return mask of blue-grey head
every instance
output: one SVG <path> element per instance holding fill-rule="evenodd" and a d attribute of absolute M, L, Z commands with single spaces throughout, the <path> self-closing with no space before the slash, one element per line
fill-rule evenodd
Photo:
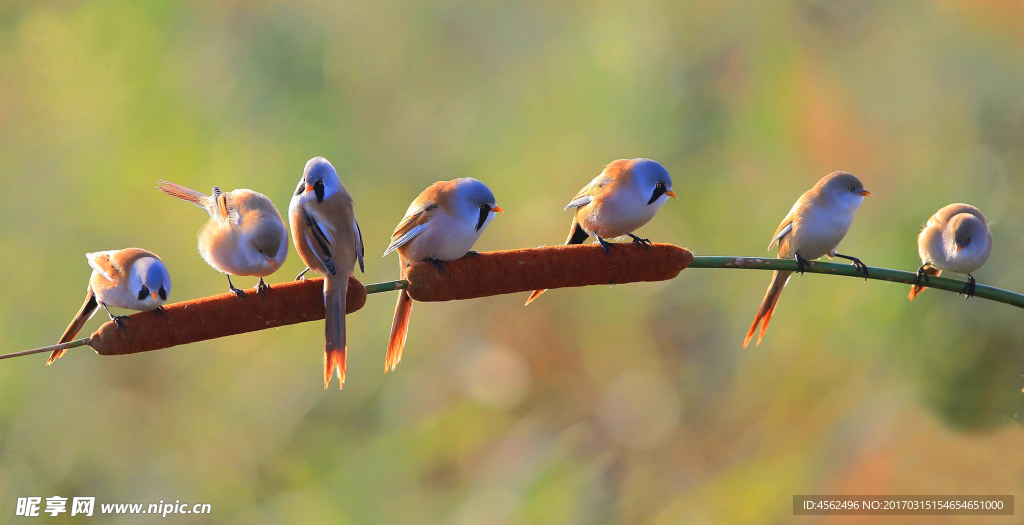
<path fill-rule="evenodd" d="M 154 308 L 166 302 L 171 290 L 171 282 L 168 270 L 160 260 L 152 257 L 144 257 L 136 261 L 132 268 L 132 276 L 129 283 L 131 293 L 135 295 L 137 299 L 147 305 L 152 304 Z"/>
<path fill-rule="evenodd" d="M 295 193 L 295 197 L 307 193 L 319 203 L 335 194 L 340 187 L 340 179 L 333 165 L 326 158 L 317 156 L 307 162 Z"/>
<path fill-rule="evenodd" d="M 844 207 L 856 209 L 863 201 L 864 197 L 873 195 L 865 189 L 861 181 L 855 176 L 846 172 L 833 172 L 820 180 L 815 186 L 820 194 L 827 196 L 837 203 L 844 205 Z"/>
<path fill-rule="evenodd" d="M 660 205 L 667 201 L 667 197 L 678 198 L 673 189 L 672 180 L 667 170 L 659 163 L 651 159 L 639 158 L 633 160 L 628 164 L 634 180 L 645 196 L 649 193 L 648 206 L 657 202 Z"/>
<path fill-rule="evenodd" d="M 455 189 L 459 210 L 472 216 L 476 219 L 475 228 L 478 231 L 485 227 L 493 218 L 495 213 L 503 212 L 502 208 L 497 206 L 495 198 L 491 190 L 482 182 L 474 178 L 467 178 L 455 179 L 456 188 Z"/>

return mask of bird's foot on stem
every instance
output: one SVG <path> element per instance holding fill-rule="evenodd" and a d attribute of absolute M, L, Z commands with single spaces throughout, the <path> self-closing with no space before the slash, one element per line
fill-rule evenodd
<path fill-rule="evenodd" d="M 972 275 L 968 274 L 968 282 L 960 293 L 965 295 L 965 299 L 969 299 L 973 297 L 975 293 L 976 287 L 976 279 Z"/>
<path fill-rule="evenodd" d="M 921 286 L 930 284 L 930 279 L 929 275 L 925 271 L 925 266 L 923 265 L 918 269 L 915 281 L 915 286 Z"/>
<path fill-rule="evenodd" d="M 610 249 L 613 245 L 602 238 L 602 237 L 595 235 L 596 238 L 599 243 L 606 254 L 610 254 Z"/>
<path fill-rule="evenodd" d="M 311 268 L 307 267 L 295 277 L 294 281 L 299 281 L 299 280 L 303 281 L 305 280 L 304 276 L 310 269 Z"/>
<path fill-rule="evenodd" d="M 158 313 L 162 315 L 166 321 L 170 322 L 169 321 L 166 311 L 166 309 L 162 306 L 159 306 L 153 310 L 154 313 Z"/>
<path fill-rule="evenodd" d="M 649 239 L 645 238 L 641 238 L 635 235 L 630 233 L 631 234 L 627 234 L 633 241 L 634 243 L 647 248 L 651 253 L 653 244 Z"/>
<path fill-rule="evenodd" d="M 429 263 L 441 272 L 448 273 L 447 268 L 441 263 L 443 262 L 437 259 L 429 258 L 424 260 Z"/>
<path fill-rule="evenodd" d="M 804 275 L 806 268 L 810 267 L 810 262 L 805 259 L 798 254 L 796 254 L 796 259 L 798 268 L 797 272 L 802 275 Z"/>
<path fill-rule="evenodd" d="M 265 300 L 266 293 L 271 289 L 270 285 L 266 284 L 263 278 L 261 277 L 258 282 L 254 287 L 258 291 Z"/>

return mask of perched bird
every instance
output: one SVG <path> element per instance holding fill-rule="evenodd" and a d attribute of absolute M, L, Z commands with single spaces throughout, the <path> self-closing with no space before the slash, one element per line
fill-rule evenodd
<path fill-rule="evenodd" d="M 270 199 L 262 194 L 246 189 L 237 189 L 226 193 L 214 185 L 210 196 L 172 182 L 160 180 L 157 187 L 161 192 L 192 203 L 206 211 L 211 216 L 198 235 L 198 246 L 201 257 L 212 267 L 227 276 L 230 290 L 240 297 L 244 297 L 244 292 L 233 285 L 231 275 L 260 277 L 256 288 L 263 294 L 269 289 L 263 278 L 274 273 L 286 259 L 288 251 L 287 232 L 280 214 Z"/>
<path fill-rule="evenodd" d="M 977 208 L 967 204 L 958 203 L 948 205 L 940 209 L 930 218 L 918 237 L 918 248 L 922 263 L 918 271 L 916 284 L 912 286 L 909 296 L 911 302 L 926 286 L 929 276 L 939 276 L 943 270 L 967 275 L 969 280 L 962 292 L 968 298 L 972 297 L 976 286 L 976 281 L 971 273 L 982 267 L 987 261 L 993 249 L 993 239 L 985 215 Z"/>
<path fill-rule="evenodd" d="M 163 313 L 162 305 L 166 302 L 171 289 L 171 283 L 168 271 L 158 256 L 149 251 L 137 248 L 87 253 L 86 257 L 89 265 L 93 270 L 87 290 L 85 302 L 57 343 L 71 342 L 97 310 L 98 306 L 103 308 L 118 327 L 124 330 L 125 316 L 114 316 L 107 307 L 113 307 L 139 311 L 156 311 Z M 47 366 L 65 354 L 66 349 L 53 351 L 47 361 Z"/>
<path fill-rule="evenodd" d="M 307 267 L 296 279 L 311 269 L 324 275 L 325 330 L 324 389 L 329 386 L 332 372 L 337 374 L 340 389 L 345 383 L 347 353 L 345 317 L 348 280 L 358 259 L 360 270 L 363 270 L 363 242 L 354 210 L 353 200 L 331 163 L 322 157 L 314 157 L 307 162 L 289 207 L 289 219 L 293 241 L 298 254 Z"/>
<path fill-rule="evenodd" d="M 426 260 L 443 272 L 442 262 L 455 260 L 472 253 L 471 248 L 495 215 L 504 211 L 496 203 L 494 195 L 485 184 L 474 178 L 460 178 L 454 180 L 436 182 L 424 190 L 411 204 L 392 235 L 391 242 L 385 251 L 384 257 L 397 249 L 401 273 L 412 263 Z M 393 371 L 401 359 L 407 335 L 412 306 L 412 300 L 407 291 L 402 289 L 398 298 L 385 361 L 385 373 Z"/>
<path fill-rule="evenodd" d="M 768 248 L 779 245 L 779 258 L 796 258 L 801 274 L 810 261 L 825 255 L 850 260 L 867 278 L 868 268 L 857 258 L 837 253 L 836 248 L 848 231 L 852 223 L 854 214 L 863 201 L 864 197 L 872 195 L 853 174 L 842 172 L 834 172 L 821 179 L 817 184 L 799 198 L 777 229 Z M 769 287 L 758 312 L 746 336 L 743 346 L 747 346 L 761 323 L 757 346 L 761 342 L 783 290 L 793 271 L 775 271 Z"/>
<path fill-rule="evenodd" d="M 650 240 L 638 237 L 632 233 L 649 222 L 669 197 L 676 198 L 670 175 L 662 165 L 651 159 L 638 158 L 617 160 L 607 165 L 599 175 L 577 193 L 564 210 L 575 209 L 566 245 L 581 244 L 593 234 L 607 253 L 612 245 L 605 240 L 628 235 L 636 244 L 650 246 Z M 530 304 L 546 290 L 535 290 L 524 304 Z"/>

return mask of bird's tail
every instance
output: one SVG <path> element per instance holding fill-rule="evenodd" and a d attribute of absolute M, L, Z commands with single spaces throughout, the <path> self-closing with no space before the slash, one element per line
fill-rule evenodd
<path fill-rule="evenodd" d="M 84 304 L 64 332 L 57 344 L 62 344 L 72 341 L 82 329 L 88 320 L 95 314 L 98 304 L 95 294 L 90 286 L 87 290 L 87 295 Z M 46 363 L 47 367 L 66 353 L 67 349 L 62 349 L 58 350 L 54 350 L 49 357 Z"/>
<path fill-rule="evenodd" d="M 571 226 L 569 235 L 564 244 L 567 245 L 581 244 L 590 236 L 579 224 L 574 216 Z M 528 305 L 535 300 L 547 290 L 543 289 L 539 289 L 531 293 L 524 305 L 524 306 Z"/>
<path fill-rule="evenodd" d="M 339 380 L 339 389 L 343 388 L 346 377 L 346 356 L 347 350 L 345 317 L 348 276 L 342 277 L 328 277 L 325 281 L 324 295 L 325 303 L 325 344 L 324 367 L 324 389 L 328 388 L 332 374 L 336 374 Z"/>
<path fill-rule="evenodd" d="M 916 296 L 926 289 L 926 286 L 920 285 L 912 285 L 911 289 L 908 296 L 909 300 L 912 301 L 916 298 Z M 925 265 L 923 269 L 923 273 L 929 276 L 939 276 L 942 271 L 930 265 Z"/>
<path fill-rule="evenodd" d="M 760 330 L 756 344 L 759 345 L 767 329 L 782 292 L 793 272 L 789 271 L 774 271 L 772 280 L 756 316 L 745 338 L 743 345 L 746 349 L 760 323 Z"/>
<path fill-rule="evenodd" d="M 157 184 L 158 190 L 168 195 L 190 202 L 205 210 L 208 208 L 210 196 L 178 184 L 164 180 L 159 180 Z"/>
<path fill-rule="evenodd" d="M 401 359 L 407 336 L 413 301 L 407 291 L 404 289 L 400 291 L 396 306 L 393 323 L 389 339 L 385 363 L 384 372 L 387 373 L 394 371 Z M 402 272 L 405 268 L 405 259 L 399 256 Z"/>

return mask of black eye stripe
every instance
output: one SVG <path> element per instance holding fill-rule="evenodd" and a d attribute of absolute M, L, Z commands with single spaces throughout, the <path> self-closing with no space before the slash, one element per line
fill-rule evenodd
<path fill-rule="evenodd" d="M 139 300 L 144 300 L 150 293 L 148 289 L 145 285 L 143 285 L 139 292 L 138 297 Z"/>
<path fill-rule="evenodd" d="M 166 301 L 167 297 L 167 293 L 162 285 L 158 291 L 158 294 L 161 299 Z"/>

